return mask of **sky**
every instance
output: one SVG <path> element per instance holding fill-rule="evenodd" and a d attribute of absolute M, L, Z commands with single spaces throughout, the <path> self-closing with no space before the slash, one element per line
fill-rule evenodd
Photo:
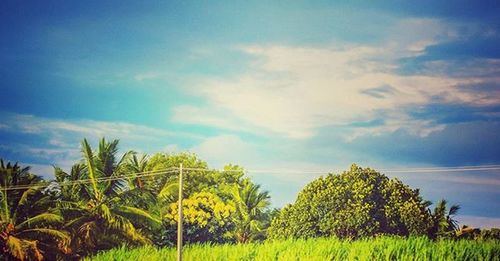
<path fill-rule="evenodd" d="M 120 139 L 120 149 L 145 153 L 189 151 L 195 153 L 213 168 L 220 168 L 229 163 L 238 164 L 249 170 L 249 175 L 271 193 L 273 206 L 279 207 L 292 202 L 303 186 L 323 173 L 347 170 L 352 163 L 381 170 L 420 190 L 425 198 L 435 202 L 442 198 L 462 206 L 457 219 L 464 224 L 485 227 L 500 226 L 500 109 L 500 3 L 496 1 L 155 1 L 8 1 L 0 4 L 0 158 L 32 166 L 32 171 L 51 179 L 54 165 L 67 169 L 80 158 L 80 141 L 86 137 L 95 145 L 99 138 Z M 492 166 L 490 170 L 407 172 L 390 172 L 396 169 Z"/>

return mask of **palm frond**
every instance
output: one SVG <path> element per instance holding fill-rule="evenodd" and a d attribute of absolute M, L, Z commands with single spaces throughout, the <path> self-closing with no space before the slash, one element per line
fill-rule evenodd
<path fill-rule="evenodd" d="M 41 188 L 39 187 L 31 187 L 33 188 L 29 188 L 23 192 L 20 199 L 19 199 L 17 207 L 19 208 L 20 207 L 27 203 L 28 201 L 29 196 L 33 195 L 41 190 Z"/>
<path fill-rule="evenodd" d="M 35 241 L 28 241 L 28 248 L 32 255 L 31 256 L 35 259 L 39 261 L 42 261 L 44 257 L 43 257 L 42 253 L 38 247 L 38 241 L 34 240 Z"/>
<path fill-rule="evenodd" d="M 143 235 L 138 231 L 136 229 L 134 225 L 127 219 L 123 217 L 119 216 L 118 216 L 115 222 L 112 224 L 112 228 L 120 232 L 130 240 L 137 243 L 144 244 L 150 243 L 150 241 Z"/>
<path fill-rule="evenodd" d="M 461 207 L 458 205 L 452 205 L 449 210 L 448 214 L 449 216 L 456 215 L 460 209 Z"/>
<path fill-rule="evenodd" d="M 53 166 L 54 168 L 54 175 L 56 178 L 56 182 L 62 182 L 67 180 L 70 176 L 70 175 L 62 170 L 63 169 L 57 166 Z"/>
<path fill-rule="evenodd" d="M 177 182 L 173 181 L 171 182 L 167 182 L 162 188 L 158 194 L 158 198 L 165 201 L 175 201 L 178 195 L 178 191 L 179 187 Z"/>
<path fill-rule="evenodd" d="M 90 216 L 86 215 L 81 215 L 83 216 L 79 216 L 69 221 L 64 224 L 64 228 L 66 229 L 74 227 L 80 227 L 82 223 L 88 222 L 94 219 Z"/>
<path fill-rule="evenodd" d="M 82 238 L 85 243 L 89 246 L 94 246 L 94 242 L 95 240 L 94 236 L 95 234 L 99 234 L 101 232 L 98 225 L 97 226 L 96 221 L 92 220 L 93 221 L 88 221 L 82 224 L 78 229 L 78 237 Z"/>
<path fill-rule="evenodd" d="M 162 223 L 161 219 L 155 217 L 148 212 L 144 210 L 138 208 L 127 206 L 122 206 L 115 209 L 121 214 L 126 215 L 132 217 L 136 219 L 141 218 L 139 219 L 145 220 L 153 224 L 154 224 L 158 225 Z"/>
<path fill-rule="evenodd" d="M 30 229 L 26 229 L 21 231 L 17 233 L 18 235 L 31 233 L 35 233 L 48 235 L 56 238 L 60 240 L 70 240 L 70 236 L 69 236 L 68 232 L 55 229 L 45 228 L 34 228 Z"/>
<path fill-rule="evenodd" d="M 120 166 L 124 164 L 128 160 L 131 158 L 134 159 L 135 157 L 135 161 L 137 161 L 136 152 L 130 150 L 124 153 L 124 154 L 119 161 L 118 160 L 117 166 Z"/>
<path fill-rule="evenodd" d="M 123 179 L 117 179 L 119 180 L 108 181 L 103 183 L 103 190 L 102 188 L 103 194 L 107 197 L 114 197 L 121 193 L 121 192 L 126 190 L 127 186 L 127 182 Z M 115 172 L 116 174 L 111 175 L 113 176 L 118 176 L 119 174 Z"/>
<path fill-rule="evenodd" d="M 114 221 L 114 217 L 109 207 L 105 204 L 101 204 L 96 208 L 98 215 L 109 223 L 113 223 Z"/>
<path fill-rule="evenodd" d="M 76 208 L 80 209 L 84 204 L 80 201 L 80 202 L 71 201 L 67 200 L 58 200 L 56 203 L 57 207 L 60 209 L 67 209 Z"/>
<path fill-rule="evenodd" d="M 23 240 L 13 236 L 8 236 L 8 237 L 5 243 L 7 252 L 14 257 L 20 260 L 24 260 L 26 259 L 25 242 L 23 242 Z"/>
<path fill-rule="evenodd" d="M 94 163 L 94 158 L 92 150 L 87 140 L 85 138 L 82 142 L 82 151 L 87 165 L 87 169 L 92 186 L 95 198 L 98 200 L 102 199 L 101 198 L 98 188 L 96 178 L 96 169 Z"/>
<path fill-rule="evenodd" d="M 100 141 L 97 156 L 98 169 L 102 170 L 103 175 L 107 177 L 112 176 L 113 173 L 116 172 L 117 165 L 115 156 L 118 151 L 118 146 L 119 140 L 114 140 L 108 143 L 103 137 Z"/>
<path fill-rule="evenodd" d="M 137 187 L 127 190 L 123 191 L 119 194 L 116 197 L 121 205 L 131 205 L 135 207 L 139 207 L 145 209 L 147 209 L 152 206 L 156 205 L 157 201 L 157 196 L 153 192 L 149 190 L 145 190 Z"/>
<path fill-rule="evenodd" d="M 20 230 L 24 229 L 28 227 L 35 226 L 39 224 L 61 223 L 64 220 L 62 216 L 52 213 L 50 213 L 46 212 L 35 216 L 28 219 L 24 221 L 16 226 L 16 230 Z"/>

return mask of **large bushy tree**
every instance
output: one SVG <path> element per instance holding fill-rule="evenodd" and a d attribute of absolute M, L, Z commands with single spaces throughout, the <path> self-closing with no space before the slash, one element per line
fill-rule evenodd
<path fill-rule="evenodd" d="M 338 175 L 330 174 L 314 181 L 307 185 L 299 195 L 295 203 L 287 205 L 273 221 L 268 232 L 270 238 L 334 236 L 342 238 L 356 238 L 380 234 L 407 235 L 422 235 L 427 233 L 431 217 L 427 210 L 428 203 L 424 201 L 417 190 L 413 189 L 396 179 L 390 179 L 386 176 L 370 168 L 362 168 L 352 164 L 351 169 Z"/>

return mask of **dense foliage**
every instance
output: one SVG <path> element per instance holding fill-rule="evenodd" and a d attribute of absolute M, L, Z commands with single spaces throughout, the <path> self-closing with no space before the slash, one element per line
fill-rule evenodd
<path fill-rule="evenodd" d="M 326 177 L 322 177 L 308 184 L 300 194 L 294 204 L 287 205 L 273 221 L 269 231 L 269 238 L 301 238 L 325 236 L 335 236 L 341 238 L 355 238 L 385 234 L 406 236 L 411 235 L 424 235 L 428 233 L 432 218 L 431 214 L 427 211 L 428 202 L 424 201 L 417 190 L 412 189 L 397 179 L 391 179 L 369 168 L 362 168 L 352 164 L 351 169 L 339 175 L 330 174 Z"/>
<path fill-rule="evenodd" d="M 233 245 L 215 245 L 207 244 L 186 246 L 182 259 L 197 261 L 201 256 L 203 260 L 314 260 L 322 261 L 327 260 L 465 260 L 499 260 L 500 254 L 500 241 L 442 240 L 436 242 L 424 237 L 413 238 L 387 237 L 379 237 L 353 241 L 341 240 L 334 238 L 322 238 L 276 241 L 268 241 L 262 244 L 256 243 Z M 160 249 L 149 247 L 130 249 L 124 247 L 105 252 L 88 259 L 97 261 L 112 260 L 118 261 L 125 260 L 142 260 L 145 256 L 149 261 L 176 260 L 176 248 L 166 248 Z"/>
<path fill-rule="evenodd" d="M 430 238 L 464 238 L 485 240 L 500 237 L 497 229 L 481 230 L 465 227 L 459 228 L 453 217 L 460 208 L 455 205 L 448 208 L 446 200 L 439 201 L 431 212 L 429 202 L 423 200 L 417 189 L 412 189 L 397 179 L 390 179 L 374 170 L 353 165 L 350 170 L 338 175 L 331 174 L 309 183 L 298 196 L 296 202 L 280 210 L 270 208 L 270 195 L 245 175 L 243 168 L 229 164 L 221 170 L 210 170 L 207 163 L 190 153 L 158 153 L 149 157 L 130 150 L 119 156 L 118 140 L 108 141 L 103 138 L 94 150 L 85 139 L 81 142 L 82 158 L 67 171 L 54 166 L 54 180 L 47 181 L 16 164 L 0 162 L 0 260 L 58 260 L 77 259 L 117 247 L 168 246 L 175 245 L 178 216 L 179 165 L 183 166 L 184 180 L 182 205 L 184 214 L 184 239 L 186 243 L 250 243 L 270 239 L 308 238 L 313 237 L 364 238 L 385 234 L 403 236 L 426 235 Z M 280 243 L 268 243 L 273 246 L 256 245 L 214 248 L 225 249 L 235 255 L 265 256 L 270 255 L 287 257 L 278 250 L 294 242 L 287 241 Z M 206 256 L 206 246 L 197 246 L 190 250 Z M 322 252 L 344 258 L 345 249 L 335 254 L 326 247 Z M 262 249 L 263 253 L 251 251 L 252 246 Z M 407 242 L 401 244 L 393 240 L 402 250 Z M 381 245 L 393 239 L 383 239 Z M 330 241 L 343 246 L 342 241 Z M 428 243 L 423 239 L 419 239 L 422 245 Z M 314 241 L 301 241 L 307 245 Z M 440 250 L 430 250 L 438 254 Z"/>
<path fill-rule="evenodd" d="M 59 254 L 63 254 L 67 253 L 70 237 L 68 233 L 58 229 L 59 225 L 63 222 L 63 218 L 58 210 L 53 208 L 49 196 L 43 193 L 41 187 L 32 186 L 43 181 L 40 177 L 29 173 L 29 167 L 22 168 L 17 164 L 5 163 L 0 159 L 0 201 L 1 206 L 0 213 L 0 259 L 5 260 L 22 260 L 26 259 L 37 260 L 41 260 L 45 257 L 50 257 L 54 258 Z M 9 190 L 6 189 L 14 186 L 21 189 Z"/>
<path fill-rule="evenodd" d="M 226 203 L 217 196 L 209 192 L 198 192 L 183 201 L 184 227 L 187 242 L 208 242 L 221 243 L 231 241 L 233 237 L 231 232 L 234 228 L 231 217 L 235 213 L 235 208 L 232 202 Z M 170 224 L 169 229 L 172 241 L 176 239 L 176 225 L 178 221 L 178 203 L 171 203 L 168 211 L 165 217 L 166 221 Z"/>
<path fill-rule="evenodd" d="M 129 194 L 135 193 L 135 188 L 130 188 L 120 176 L 126 174 L 125 162 L 132 152 L 125 153 L 120 159 L 116 159 L 118 140 L 108 142 L 102 138 L 97 151 L 93 151 L 85 139 L 82 143 L 83 160 L 74 165 L 70 174 L 56 168 L 56 185 L 60 191 L 57 195 L 57 202 L 67 221 L 65 227 L 73 236 L 71 242 L 74 256 L 85 255 L 96 251 L 110 248 L 125 243 L 139 245 L 145 244 L 150 242 L 149 238 L 138 229 L 142 221 L 152 225 L 161 223 L 145 210 L 134 206 L 125 201 Z M 67 182 L 77 181 L 83 179 L 89 181 L 85 183 L 73 183 L 70 187 L 63 184 Z"/>

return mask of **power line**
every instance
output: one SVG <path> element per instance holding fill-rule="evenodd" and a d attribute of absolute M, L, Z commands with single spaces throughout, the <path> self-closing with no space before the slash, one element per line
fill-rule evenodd
<path fill-rule="evenodd" d="M 393 169 L 379 169 L 371 168 L 378 172 L 395 173 L 406 173 L 429 172 L 453 172 L 476 171 L 500 170 L 500 165 L 479 165 L 477 166 L 468 166 L 446 167 L 407 168 Z M 335 171 L 327 170 L 307 170 L 273 169 L 255 169 L 233 170 L 227 170 L 200 168 L 184 168 L 184 170 L 189 171 L 200 171 L 213 172 L 217 171 L 222 172 L 235 172 L 258 173 L 270 173 L 293 174 L 325 174 L 332 173 Z"/>
<path fill-rule="evenodd" d="M 381 170 L 378 172 L 395 173 L 409 173 L 430 172 L 461 172 L 468 171 L 466 172 L 473 171 L 481 171 L 496 170 L 500 170 L 500 167 L 490 167 L 486 168 L 459 168 L 461 169 L 456 168 L 442 169 L 437 168 L 433 169 L 401 169 L 389 170 L 391 169 L 385 170 Z"/>
<path fill-rule="evenodd" d="M 396 169 L 373 169 L 379 172 L 390 173 L 414 173 L 437 172 L 454 172 L 500 170 L 500 165 L 478 165 L 474 166 L 437 167 L 404 168 Z M 191 171 L 212 172 L 229 172 L 258 173 L 281 174 L 323 174 L 334 173 L 334 171 L 322 170 L 314 170 L 268 169 L 253 169 L 233 170 L 198 168 L 183 168 L 183 170 L 187 172 Z M 128 178 L 147 177 L 152 177 L 174 173 L 179 171 L 179 167 L 172 167 L 159 170 L 140 172 L 118 176 L 103 177 L 95 178 L 94 181 L 98 183 L 128 179 Z M 38 184 L 20 185 L 6 187 L 0 188 L 0 191 L 18 190 L 36 188 L 44 188 L 52 186 L 66 186 L 86 184 L 92 183 L 93 179 L 81 179 L 62 182 L 51 181 Z"/>
<path fill-rule="evenodd" d="M 118 176 L 102 177 L 96 178 L 94 179 L 96 183 L 122 180 L 130 178 L 145 177 L 149 177 L 163 175 L 177 172 L 179 168 L 173 167 L 175 168 L 169 168 L 160 170 L 141 172 Z M 80 180 L 75 180 L 63 182 L 59 182 L 53 181 L 39 184 L 19 185 L 0 188 L 0 190 L 6 191 L 10 190 L 31 189 L 31 188 L 36 189 L 48 187 L 53 185 L 56 186 L 66 186 L 86 184 L 92 183 L 94 181 L 91 179 L 78 179 Z"/>

